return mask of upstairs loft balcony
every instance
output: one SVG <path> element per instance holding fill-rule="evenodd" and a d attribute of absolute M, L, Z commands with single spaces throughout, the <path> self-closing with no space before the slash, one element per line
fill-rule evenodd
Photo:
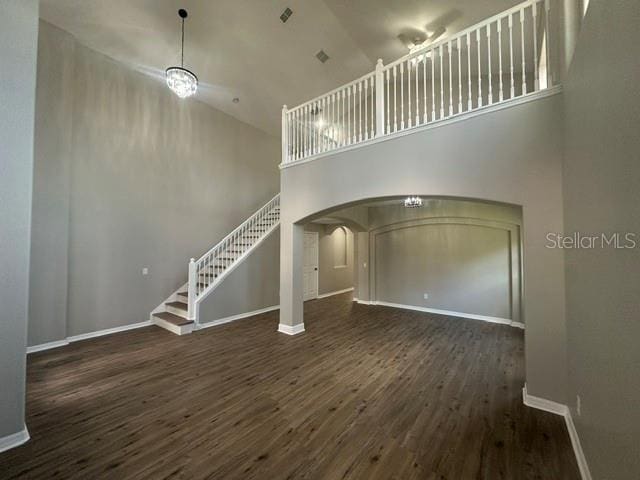
<path fill-rule="evenodd" d="M 551 92 L 552 12 L 549 0 L 528 0 L 467 29 L 385 65 L 379 59 L 375 70 L 354 81 L 291 109 L 282 108 L 282 169 L 332 153 L 419 130 L 448 120 L 452 120 Z"/>

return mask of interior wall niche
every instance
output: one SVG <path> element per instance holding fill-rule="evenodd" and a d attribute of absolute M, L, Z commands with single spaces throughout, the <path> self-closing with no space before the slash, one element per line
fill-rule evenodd
<path fill-rule="evenodd" d="M 370 268 L 369 272 L 370 294 L 372 301 L 431 310 L 478 316 L 496 320 L 522 322 L 522 254 L 520 225 L 503 221 L 466 217 L 430 217 L 396 222 L 372 229 L 369 235 L 369 250 Z"/>

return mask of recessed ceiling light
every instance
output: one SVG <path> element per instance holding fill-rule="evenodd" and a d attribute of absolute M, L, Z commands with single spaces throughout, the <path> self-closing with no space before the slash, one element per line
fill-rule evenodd
<path fill-rule="evenodd" d="M 240 99 L 238 97 L 234 97 L 232 100 L 233 103 L 236 104 L 240 102 Z"/>

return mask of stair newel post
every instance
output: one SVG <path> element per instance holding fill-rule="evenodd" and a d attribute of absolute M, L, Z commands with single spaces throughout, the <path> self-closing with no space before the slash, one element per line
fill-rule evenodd
<path fill-rule="evenodd" d="M 384 133 L 384 124 L 385 120 L 384 115 L 385 111 L 384 106 L 384 88 L 383 67 L 383 63 L 382 59 L 378 59 L 375 70 L 375 76 L 376 106 L 375 110 L 376 120 L 375 132 L 376 136 L 382 136 Z"/>
<path fill-rule="evenodd" d="M 285 104 L 282 109 L 282 164 L 287 163 L 288 151 L 288 141 L 287 114 L 288 110 Z"/>
<path fill-rule="evenodd" d="M 191 258 L 189 263 L 188 284 L 188 319 L 195 321 L 195 302 L 197 294 L 196 290 L 197 288 L 197 269 L 195 259 Z"/>

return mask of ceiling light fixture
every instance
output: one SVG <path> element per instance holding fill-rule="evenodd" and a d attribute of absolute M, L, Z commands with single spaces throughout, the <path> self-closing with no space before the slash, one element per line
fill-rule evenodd
<path fill-rule="evenodd" d="M 184 68 L 184 22 L 188 14 L 186 10 L 180 9 L 178 12 L 179 16 L 182 20 L 182 33 L 181 56 L 181 67 L 171 67 L 166 69 L 166 82 L 168 87 L 180 98 L 186 98 L 195 94 L 197 90 L 198 80 L 195 74 Z"/>
<path fill-rule="evenodd" d="M 404 206 L 407 208 L 416 208 L 421 207 L 423 203 L 421 198 L 417 196 L 409 196 L 411 197 L 407 197 L 404 201 Z"/>

